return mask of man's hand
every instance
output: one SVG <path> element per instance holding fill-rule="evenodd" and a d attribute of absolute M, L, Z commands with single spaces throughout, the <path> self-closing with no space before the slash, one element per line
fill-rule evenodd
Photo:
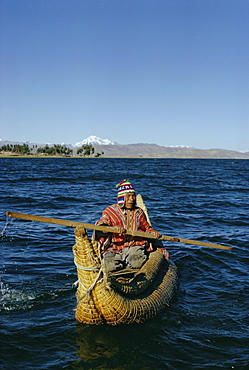
<path fill-rule="evenodd" d="M 114 227 L 118 230 L 118 234 L 122 234 L 126 232 L 126 230 L 123 226 L 119 225 L 118 225 Z"/>
<path fill-rule="evenodd" d="M 149 232 L 152 234 L 153 234 L 154 237 L 158 239 L 160 238 L 161 234 L 159 231 L 154 230 Z"/>
<path fill-rule="evenodd" d="M 119 225 L 115 226 L 117 225 L 113 226 L 112 227 L 116 229 L 117 229 L 117 233 L 120 234 L 125 233 L 126 231 L 126 230 L 123 226 Z M 102 231 L 104 234 L 109 233 L 109 231 Z M 101 224 L 101 226 L 107 226 L 107 227 L 111 225 Z"/>

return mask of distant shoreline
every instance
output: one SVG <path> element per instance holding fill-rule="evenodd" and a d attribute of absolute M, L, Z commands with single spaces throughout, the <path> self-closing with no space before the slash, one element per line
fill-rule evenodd
<path fill-rule="evenodd" d="M 85 156 L 58 156 L 52 155 L 54 156 L 30 155 L 10 155 L 0 154 L 0 158 L 13 158 L 42 159 L 142 159 L 140 160 L 147 159 L 183 159 L 181 160 L 188 159 L 199 159 L 208 160 L 212 159 L 217 160 L 215 159 L 230 160 L 248 160 L 249 158 L 229 157 L 221 157 L 223 156 L 217 157 L 197 157 L 199 156 L 193 157 L 170 157 L 156 156 L 158 157 L 152 156 L 132 156 L 122 157 L 114 156 L 116 157 L 107 156 L 103 157 Z"/>
<path fill-rule="evenodd" d="M 94 159 L 98 159 L 101 157 L 81 156 L 63 156 L 49 155 L 43 156 L 45 155 L 22 155 L 14 154 L 10 155 L 0 154 L 0 158 L 43 158 L 41 159 L 52 158 L 56 159 L 59 158 L 67 159 L 74 158 L 83 159 L 90 158 Z"/>
<path fill-rule="evenodd" d="M 6 141 L 2 141 L 2 146 L 0 152 L 0 157 L 26 158 L 91 158 L 95 157 L 108 158 L 155 158 L 161 158 L 194 159 L 249 159 L 249 151 L 243 152 L 232 150 L 216 148 L 206 149 L 199 149 L 191 147 L 166 147 L 155 144 L 142 144 L 144 143 L 122 145 L 118 144 L 108 145 L 94 144 L 84 145 L 80 148 L 75 147 L 70 144 L 67 146 L 59 144 L 47 144 L 43 146 L 39 144 L 31 144 L 10 142 Z"/>

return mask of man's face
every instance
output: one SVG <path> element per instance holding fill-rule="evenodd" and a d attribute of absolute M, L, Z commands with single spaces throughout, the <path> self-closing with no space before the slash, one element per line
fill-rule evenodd
<path fill-rule="evenodd" d="M 126 193 L 125 196 L 125 208 L 130 209 L 131 209 L 135 206 L 136 200 L 136 196 L 134 192 L 129 192 L 131 193 Z"/>

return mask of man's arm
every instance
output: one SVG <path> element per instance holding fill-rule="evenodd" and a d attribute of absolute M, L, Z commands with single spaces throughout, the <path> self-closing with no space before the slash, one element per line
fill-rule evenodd
<path fill-rule="evenodd" d="M 157 240 L 161 235 L 162 234 L 158 231 L 156 231 L 148 222 L 145 213 L 143 212 L 140 217 L 140 229 L 145 232 L 152 233 L 155 238 L 156 236 Z"/>

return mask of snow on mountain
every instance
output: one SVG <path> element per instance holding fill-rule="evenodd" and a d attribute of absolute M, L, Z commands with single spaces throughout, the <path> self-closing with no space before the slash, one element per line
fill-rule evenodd
<path fill-rule="evenodd" d="M 107 145 L 112 145 L 117 144 L 107 139 L 102 139 L 96 136 L 95 136 L 92 135 L 80 142 L 73 144 L 74 147 L 81 147 L 83 145 L 88 144 Z"/>
<path fill-rule="evenodd" d="M 172 145 L 170 145 L 167 147 L 174 148 L 194 148 L 186 145 L 174 145 L 176 146 Z"/>

